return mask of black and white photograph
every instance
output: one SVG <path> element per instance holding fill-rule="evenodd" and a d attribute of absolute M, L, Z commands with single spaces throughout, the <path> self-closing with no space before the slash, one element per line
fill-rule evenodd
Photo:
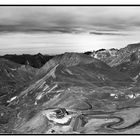
<path fill-rule="evenodd" d="M 103 135 L 140 134 L 140 6 L 116 5 L 39 5 L 4 5 L 0 5 L 0 134 L 9 135 L 15 135 L 24 134 L 29 135 L 33 134 L 57 135 Z"/>

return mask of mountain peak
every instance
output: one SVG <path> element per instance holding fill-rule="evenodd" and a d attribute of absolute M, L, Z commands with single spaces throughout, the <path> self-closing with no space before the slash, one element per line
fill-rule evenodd
<path fill-rule="evenodd" d="M 40 57 L 44 56 L 40 53 L 35 54 L 38 56 L 42 56 Z"/>
<path fill-rule="evenodd" d="M 80 53 L 64 53 L 61 58 L 60 60 L 60 64 L 63 65 L 65 65 L 67 67 L 76 65 L 80 63 L 89 63 L 94 60 L 93 59 L 93 58 L 84 54 Z"/>
<path fill-rule="evenodd" d="M 79 64 L 88 64 L 96 61 L 96 62 L 100 61 L 96 59 L 91 57 L 92 56 L 85 55 L 87 54 L 77 53 L 73 53 L 75 52 L 70 53 L 66 52 L 66 53 L 57 56 L 48 61 L 43 67 L 38 70 L 37 75 L 42 75 L 46 73 L 52 68 L 56 66 L 58 64 L 62 66 L 67 67 L 75 66 Z"/>

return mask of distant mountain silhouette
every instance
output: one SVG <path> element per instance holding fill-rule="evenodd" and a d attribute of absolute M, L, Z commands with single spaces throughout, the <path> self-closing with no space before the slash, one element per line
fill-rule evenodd
<path fill-rule="evenodd" d="M 24 54 L 22 55 L 12 55 L 12 54 L 10 55 L 6 54 L 8 55 L 0 56 L 0 58 L 4 58 L 14 62 L 19 63 L 17 64 L 27 65 L 27 64 L 33 67 L 38 68 L 42 67 L 44 64 L 52 58 L 55 56 L 43 55 L 40 53 L 39 53 L 35 55 Z"/>

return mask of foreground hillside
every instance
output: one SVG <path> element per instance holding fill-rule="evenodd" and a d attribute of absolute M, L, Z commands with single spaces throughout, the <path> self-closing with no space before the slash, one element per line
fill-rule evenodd
<path fill-rule="evenodd" d="M 30 85 L 19 93 L 14 99 L 9 102 L 9 104 L 1 109 L 1 119 L 6 122 L 0 125 L 1 133 L 28 134 L 87 134 L 87 133 L 94 134 L 107 133 L 105 134 L 116 133 L 129 133 L 130 129 L 136 133 L 139 131 L 134 131 L 135 127 L 138 129 L 139 113 L 140 96 L 139 92 L 140 88 L 136 86 L 136 81 L 128 75 L 112 68 L 103 62 L 99 60 L 84 54 L 72 53 L 67 53 L 55 57 L 49 61 L 41 68 L 35 73 L 35 77 L 31 80 Z M 132 117 L 134 119 L 129 119 Z"/>

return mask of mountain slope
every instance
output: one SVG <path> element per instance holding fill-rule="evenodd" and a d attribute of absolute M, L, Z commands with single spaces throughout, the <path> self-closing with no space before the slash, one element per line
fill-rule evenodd
<path fill-rule="evenodd" d="M 37 69 L 33 68 L 32 67 L 27 65 L 28 66 L 18 64 L 8 60 L 1 58 L 0 61 L 0 102 L 1 104 L 5 104 L 7 100 L 8 100 L 17 94 L 19 94 L 18 92 L 22 91 L 20 90 L 22 89 L 28 85 L 29 81 L 31 81 L 36 72 Z"/>

